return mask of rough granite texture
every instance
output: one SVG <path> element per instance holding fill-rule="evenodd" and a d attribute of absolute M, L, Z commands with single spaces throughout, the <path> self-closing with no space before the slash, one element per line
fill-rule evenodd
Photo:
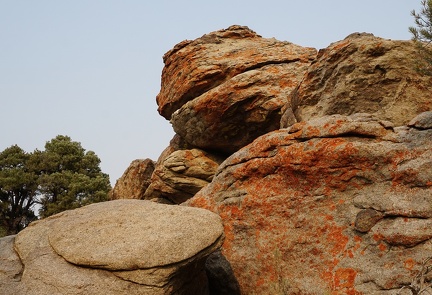
<path fill-rule="evenodd" d="M 219 168 L 212 182 L 188 201 L 188 205 L 205 208 L 219 214 L 223 220 L 226 238 L 221 252 L 229 262 L 244 294 L 393 294 L 405 284 L 409 284 L 425 258 L 430 257 L 432 252 L 432 129 L 405 126 L 393 127 L 386 121 L 381 121 L 368 114 L 356 114 L 351 116 L 335 115 L 321 117 L 294 124 L 289 128 L 271 132 L 259 138 L 227 159 Z M 430 112 L 417 116 L 412 122 L 429 121 L 432 117 Z"/>
<path fill-rule="evenodd" d="M 104 294 L 194 294 L 199 295 L 208 293 L 207 279 L 204 268 L 206 257 L 218 249 L 223 241 L 223 229 L 220 217 L 206 210 L 159 204 L 150 201 L 134 200 L 117 200 L 90 205 L 70 211 L 66 211 L 34 223 L 17 235 L 0 239 L 0 245 L 4 245 L 0 252 L 0 288 L 1 294 L 32 295 L 63 294 Z"/>
<path fill-rule="evenodd" d="M 110 196 L 111 200 L 120 199 L 144 199 L 144 194 L 151 182 L 151 176 L 155 168 L 155 162 L 150 159 L 138 159 L 133 161 L 123 174 L 117 181 L 112 191 Z"/>
<path fill-rule="evenodd" d="M 224 158 L 210 154 L 199 149 L 185 149 L 174 151 L 157 164 L 152 176 L 150 185 L 145 192 L 144 198 L 149 199 L 166 200 L 174 204 L 179 204 L 194 196 L 197 192 L 211 181 L 216 170 Z"/>
<path fill-rule="evenodd" d="M 160 114 L 171 122 L 175 131 L 194 147 L 230 154 L 247 144 L 260 135 L 279 128 L 282 107 L 289 102 L 289 95 L 299 82 L 310 63 L 316 57 L 316 49 L 299 46 L 291 43 L 261 37 L 247 27 L 233 26 L 226 29 L 207 34 L 193 41 L 184 41 L 178 44 L 170 51 L 165 54 L 161 90 L 157 98 Z"/>
<path fill-rule="evenodd" d="M 309 67 L 303 79 L 291 96 L 292 105 L 297 121 L 306 121 L 312 118 L 334 114 L 350 115 L 354 113 L 365 112 L 374 114 L 382 120 L 392 121 L 395 125 L 406 125 L 410 120 L 421 112 L 430 111 L 432 107 L 432 77 L 419 74 L 415 69 L 415 61 L 418 57 L 416 45 L 411 41 L 400 41 L 384 39 L 368 34 L 355 33 L 340 41 L 333 43 L 326 48 L 319 51 L 317 58 Z M 284 123 L 282 127 L 290 126 Z"/>

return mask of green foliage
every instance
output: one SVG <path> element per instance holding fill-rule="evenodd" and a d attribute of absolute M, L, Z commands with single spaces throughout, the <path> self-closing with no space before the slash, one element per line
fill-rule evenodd
<path fill-rule="evenodd" d="M 39 154 L 41 166 L 43 171 L 40 178 L 40 190 L 41 196 L 40 203 L 42 206 L 39 213 L 43 218 L 69 209 L 74 209 L 88 204 L 107 200 L 110 187 L 108 175 L 101 172 L 99 167 L 100 161 L 93 151 L 86 152 L 78 142 L 73 142 L 68 136 L 59 136 L 45 144 L 45 152 Z"/>
<path fill-rule="evenodd" d="M 111 188 L 108 175 L 101 172 L 99 159 L 94 152 L 85 150 L 80 143 L 72 141 L 69 137 L 60 135 L 45 144 L 45 151 L 36 150 L 32 153 L 27 153 L 15 145 L 4 150 L 0 155 L 0 227 L 6 229 L 6 234 L 14 234 L 36 219 L 35 205 L 40 205 L 39 216 L 46 217 L 70 209 L 74 209 L 91 203 L 104 201 L 108 200 L 108 193 Z"/>
<path fill-rule="evenodd" d="M 432 74 L 432 50 L 431 46 L 432 38 L 432 0 L 422 0 L 421 2 L 422 8 L 419 14 L 414 9 L 411 13 L 414 18 L 417 27 L 410 27 L 409 30 L 411 32 L 413 41 L 415 41 L 418 48 L 419 56 L 420 58 L 417 62 L 416 66 L 418 71 L 423 74 L 431 76 Z"/>
<path fill-rule="evenodd" d="M 33 207 L 36 202 L 36 193 L 38 186 L 38 179 L 37 172 L 27 165 L 31 155 L 25 152 L 19 146 L 15 145 L 6 149 L 0 154 L 0 223 L 2 228 L 6 230 L 6 234 L 13 234 L 17 232 L 28 225 L 31 221 L 35 219 L 35 215 L 33 211 Z"/>

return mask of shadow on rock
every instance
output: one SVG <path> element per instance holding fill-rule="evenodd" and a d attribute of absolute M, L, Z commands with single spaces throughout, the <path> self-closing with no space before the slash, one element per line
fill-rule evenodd
<path fill-rule="evenodd" d="M 240 287 L 238 282 L 234 275 L 233 271 L 229 262 L 221 252 L 222 251 L 216 251 L 210 255 L 207 259 L 205 266 L 209 284 L 209 295 L 241 295 Z"/>

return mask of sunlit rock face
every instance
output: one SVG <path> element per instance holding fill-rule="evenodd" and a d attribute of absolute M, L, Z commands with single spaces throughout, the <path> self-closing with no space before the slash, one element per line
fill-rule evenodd
<path fill-rule="evenodd" d="M 207 294 L 208 290 L 206 273 L 204 267 L 207 256 L 218 249 L 223 241 L 223 228 L 219 216 L 209 211 L 195 208 L 165 205 L 143 200 L 118 200 L 94 204 L 70 211 L 66 211 L 34 223 L 14 237 L 7 237 L 0 240 L 1 249 L 0 254 L 0 294 L 41 294 L 93 294 L 97 295 L 116 294 Z"/>
<path fill-rule="evenodd" d="M 120 179 L 117 180 L 110 197 L 112 200 L 121 199 L 144 199 L 144 194 L 150 183 L 151 176 L 155 168 L 155 162 L 150 159 L 137 159 L 132 162 L 123 174 Z"/>
<path fill-rule="evenodd" d="M 223 220 L 226 238 L 222 252 L 231 265 L 241 287 L 242 294 L 322 294 L 326 292 L 334 294 L 392 294 L 403 286 L 410 283 L 421 262 L 432 253 L 432 229 L 432 125 L 421 122 L 430 122 L 432 112 L 427 112 L 411 121 L 410 126 L 391 127 L 389 121 L 382 121 L 369 114 L 357 114 L 349 116 L 337 115 L 325 116 L 294 124 L 289 128 L 271 132 L 259 138 L 230 157 L 221 165 L 212 182 L 188 201 L 188 205 L 206 208 L 219 214 Z"/>
<path fill-rule="evenodd" d="M 160 114 L 171 122 L 175 131 L 193 146 L 207 150 L 213 150 L 229 154 L 249 143 L 258 136 L 279 128 L 282 106 L 288 103 L 289 94 L 299 82 L 310 63 L 316 57 L 316 49 L 299 46 L 291 43 L 261 37 L 247 27 L 232 26 L 227 29 L 210 33 L 192 41 L 184 41 L 178 44 L 164 56 L 164 65 L 161 90 L 157 98 Z"/>

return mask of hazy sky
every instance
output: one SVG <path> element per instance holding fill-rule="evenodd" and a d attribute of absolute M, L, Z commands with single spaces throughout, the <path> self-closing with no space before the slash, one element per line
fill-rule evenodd
<path fill-rule="evenodd" d="M 101 159 L 102 170 L 110 176 L 113 185 L 133 159 L 150 158 L 156 160 L 174 134 L 170 124 L 158 114 L 155 98 L 160 89 L 160 78 L 163 66 L 162 55 L 176 44 L 185 39 L 195 39 L 207 33 L 236 24 L 247 26 L 264 37 L 270 37 L 320 49 L 355 32 L 368 32 L 381 37 L 392 39 L 411 39 L 407 28 L 415 24 L 409 11 L 420 8 L 420 0 L 279 0 L 221 0 L 217 1 L 115 0 L 0 0 L 0 152 L 15 143 L 28 152 L 43 148 L 45 143 L 60 134 L 69 136 L 75 141 L 79 141 L 86 150 L 93 150 Z"/>

